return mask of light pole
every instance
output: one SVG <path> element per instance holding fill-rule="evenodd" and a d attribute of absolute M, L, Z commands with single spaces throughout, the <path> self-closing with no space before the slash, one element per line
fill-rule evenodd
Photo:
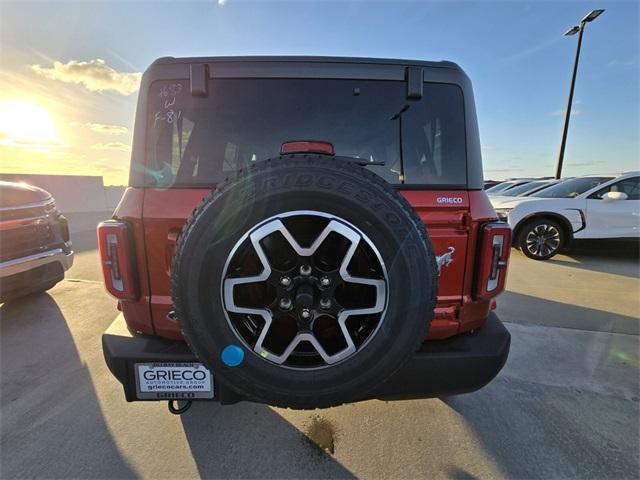
<path fill-rule="evenodd" d="M 587 23 L 591 22 L 605 11 L 602 9 L 597 9 L 590 12 L 581 20 L 579 25 L 571 27 L 564 35 L 567 36 L 571 36 L 579 33 L 576 53 L 574 63 L 567 106 L 566 110 L 559 154 L 558 158 L 555 178 L 557 179 L 561 178 L 567 135 L 568 130 L 575 84 L 581 46 L 584 29 Z"/>

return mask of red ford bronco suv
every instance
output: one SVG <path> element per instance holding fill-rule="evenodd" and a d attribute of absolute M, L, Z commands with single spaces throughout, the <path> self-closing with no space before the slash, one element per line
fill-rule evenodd
<path fill-rule="evenodd" d="M 120 315 L 103 335 L 103 351 L 110 370 L 123 386 L 127 401 L 168 400 L 171 411 L 180 413 L 176 400 L 214 400 L 226 404 L 244 400 L 295 408 L 316 408 L 369 399 L 425 398 L 477 390 L 494 378 L 506 361 L 511 336 L 492 310 L 494 299 L 504 288 L 511 233 L 507 224 L 499 222 L 483 189 L 481 155 L 472 88 L 466 75 L 455 63 L 348 58 L 288 57 L 224 57 L 216 58 L 160 58 L 143 75 L 137 110 L 129 185 L 114 215 L 97 228 L 106 289 L 117 298 Z"/>

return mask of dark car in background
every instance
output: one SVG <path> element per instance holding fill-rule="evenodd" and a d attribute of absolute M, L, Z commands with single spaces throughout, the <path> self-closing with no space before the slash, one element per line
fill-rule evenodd
<path fill-rule="evenodd" d="M 530 178 L 526 179 L 513 179 L 504 181 L 497 184 L 484 190 L 490 195 L 495 194 L 501 194 L 506 191 L 512 188 L 522 185 L 527 184 L 535 179 Z"/>
<path fill-rule="evenodd" d="M 537 180 L 521 184 L 515 187 L 509 188 L 506 190 L 496 194 L 488 193 L 489 196 L 493 198 L 498 197 L 505 197 L 528 196 L 565 180 L 566 179 L 545 179 L 543 180 Z"/>
<path fill-rule="evenodd" d="M 64 273 L 72 266 L 74 254 L 71 245 L 67 220 L 58 210 L 51 194 L 43 189 L 22 183 L 0 181 L 0 303 L 33 293 L 48 290 L 64 278 Z"/>
<path fill-rule="evenodd" d="M 495 186 L 501 183 L 503 183 L 503 181 L 489 180 L 485 180 L 484 183 L 483 189 L 486 190 Z"/>

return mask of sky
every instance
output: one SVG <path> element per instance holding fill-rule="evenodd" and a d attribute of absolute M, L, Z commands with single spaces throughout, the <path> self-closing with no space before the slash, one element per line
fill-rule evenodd
<path fill-rule="evenodd" d="M 0 0 L 0 172 L 102 175 L 107 185 L 126 185 L 139 76 L 154 59 L 164 56 L 269 55 L 311 55 L 448 60 L 458 63 L 472 79 L 476 101 L 486 179 L 554 175 L 577 38 L 562 35 L 592 9 L 603 8 L 607 10 L 585 29 L 565 158 L 564 175 L 617 172 L 640 169 L 640 1 L 575 1 L 569 2 L 471 1 L 328 2 L 324 1 L 248 2 L 237 0 L 139 2 L 7 2 Z"/>

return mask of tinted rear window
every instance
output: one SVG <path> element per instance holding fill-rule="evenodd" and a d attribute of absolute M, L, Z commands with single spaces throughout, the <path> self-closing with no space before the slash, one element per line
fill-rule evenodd
<path fill-rule="evenodd" d="M 232 177 L 235 171 L 256 162 L 278 156 L 282 143 L 298 140 L 318 140 L 332 143 L 337 156 L 355 157 L 384 165 L 366 166 L 392 184 L 402 183 L 400 157 L 402 152 L 406 184 L 446 185 L 464 187 L 467 182 L 463 99 L 461 89 L 454 85 L 425 83 L 423 99 L 410 101 L 406 97 L 406 83 L 390 81 L 308 79 L 216 79 L 209 82 L 208 97 L 199 97 L 190 95 L 188 81 L 163 81 L 152 84 L 148 102 L 146 184 L 157 187 L 184 186 L 208 186 Z"/>

